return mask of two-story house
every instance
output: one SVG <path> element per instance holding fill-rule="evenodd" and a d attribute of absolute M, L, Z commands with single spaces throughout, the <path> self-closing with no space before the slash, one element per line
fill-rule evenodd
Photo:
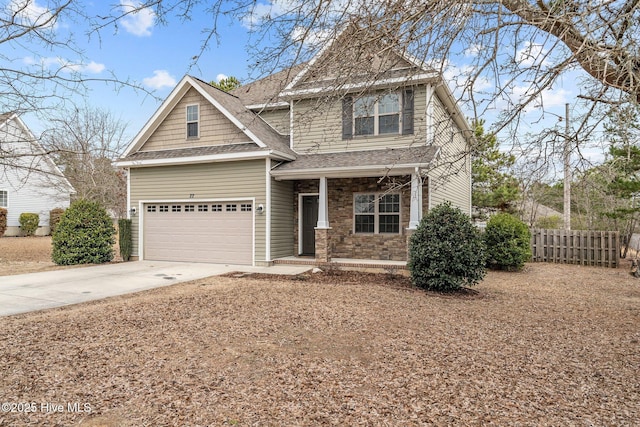
<path fill-rule="evenodd" d="M 185 76 L 128 147 L 118 165 L 129 169 L 128 200 L 134 230 L 134 255 L 141 259 L 268 265 L 279 259 L 295 256 L 310 256 L 321 263 L 337 258 L 406 261 L 408 238 L 428 209 L 446 200 L 470 214 L 471 206 L 471 170 L 468 146 L 472 132 L 440 75 L 409 57 L 396 52 L 377 41 L 365 42 L 349 27 L 309 61 L 226 93 L 194 77 Z M 350 72 L 340 66 L 348 60 Z"/>

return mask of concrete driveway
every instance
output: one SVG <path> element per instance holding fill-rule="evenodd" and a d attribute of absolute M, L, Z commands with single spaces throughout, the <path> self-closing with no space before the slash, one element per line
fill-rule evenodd
<path fill-rule="evenodd" d="M 109 264 L 18 275 L 0 277 L 0 316 L 4 316 L 34 311 L 73 304 L 165 286 L 222 274 L 234 271 L 253 272 L 267 272 L 277 274 L 296 274 L 309 270 L 308 266 L 251 267 L 234 265 L 151 261 L 132 262 Z"/>

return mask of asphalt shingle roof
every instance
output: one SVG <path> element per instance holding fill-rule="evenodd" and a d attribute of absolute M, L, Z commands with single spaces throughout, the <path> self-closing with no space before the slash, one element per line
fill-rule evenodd
<path fill-rule="evenodd" d="M 429 164 L 434 158 L 438 152 L 438 148 L 434 146 L 417 146 L 419 147 L 401 148 L 346 152 L 299 155 L 296 160 L 281 165 L 274 170 L 275 174 L 282 172 L 302 171 L 312 169 L 329 169 L 359 167 L 378 167 L 389 168 L 406 166 L 423 165 Z"/>

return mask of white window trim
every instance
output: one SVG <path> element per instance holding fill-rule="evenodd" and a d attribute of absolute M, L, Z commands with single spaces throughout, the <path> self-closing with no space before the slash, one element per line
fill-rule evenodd
<path fill-rule="evenodd" d="M 352 107 L 352 132 L 353 138 L 363 138 L 377 136 L 384 136 L 401 135 L 403 126 L 402 119 L 403 114 L 402 110 L 403 106 L 403 94 L 399 91 L 394 91 L 392 92 L 387 92 L 375 94 L 358 96 L 353 98 Z M 398 131 L 394 133 L 379 133 L 379 121 L 380 115 L 378 111 L 379 103 L 379 99 L 388 94 L 396 94 L 398 97 Z M 374 105 L 374 134 L 356 134 L 356 102 L 360 99 L 366 98 L 371 97 L 376 99 Z M 386 113 L 381 116 L 389 116 L 397 113 Z"/>
<path fill-rule="evenodd" d="M 6 203 L 5 205 L 0 205 L 0 208 L 3 208 L 8 209 L 9 203 L 9 191 L 4 189 L 0 189 L 0 192 L 4 192 L 5 193 L 5 197 Z"/>
<path fill-rule="evenodd" d="M 200 127 L 201 129 L 200 122 L 200 103 L 194 103 L 186 105 L 185 110 L 185 135 L 186 139 L 200 139 Z M 197 119 L 194 121 L 189 121 L 188 116 L 188 111 L 189 107 L 193 107 L 193 106 L 197 107 Z M 197 123 L 197 136 L 189 136 L 188 129 L 188 125 L 191 123 Z"/>
<path fill-rule="evenodd" d="M 361 192 L 353 193 L 352 200 L 352 219 L 353 225 L 352 230 L 355 235 L 402 235 L 402 194 L 399 192 L 370 192 Z M 374 213 L 363 213 L 358 215 L 374 215 L 374 233 L 360 232 L 356 232 L 356 220 L 355 222 L 356 215 L 355 200 L 357 195 L 371 195 L 374 194 Z M 399 219 L 398 233 L 379 233 L 379 215 L 398 215 Z M 399 195 L 399 211 L 396 213 L 386 213 L 388 212 L 380 213 L 379 210 L 379 202 L 381 197 L 387 195 Z"/>

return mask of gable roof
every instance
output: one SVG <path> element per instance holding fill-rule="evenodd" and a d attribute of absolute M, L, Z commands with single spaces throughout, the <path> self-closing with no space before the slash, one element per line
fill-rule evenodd
<path fill-rule="evenodd" d="M 285 87 L 279 96 L 284 98 L 312 96 L 320 93 L 341 90 L 346 92 L 384 86 L 396 86 L 408 83 L 423 83 L 429 81 L 437 81 L 439 74 L 403 52 L 399 52 L 377 35 L 372 33 L 370 29 L 362 28 L 355 24 L 349 24 L 331 38 Z"/>
<path fill-rule="evenodd" d="M 67 187 L 69 193 L 75 193 L 75 189 L 51 157 L 44 149 L 30 130 L 17 113 L 2 113 L 0 116 L 0 129 L 4 128 L 9 126 L 9 122 L 13 121 L 16 125 L 23 132 L 26 137 L 24 141 L 14 141 L 23 143 L 29 145 L 30 151 L 27 155 L 21 155 L 21 159 L 25 159 L 29 161 L 33 159 L 42 159 L 49 170 L 35 170 L 41 172 L 59 178 L 63 186 Z M 31 164 L 28 168 L 32 168 Z M 17 168 L 22 167 L 18 165 Z"/>
<path fill-rule="evenodd" d="M 256 145 L 255 150 L 263 149 L 270 152 L 279 157 L 293 159 L 296 155 L 288 146 L 288 137 L 279 134 L 261 118 L 256 114 L 247 109 L 239 98 L 233 95 L 216 88 L 194 77 L 186 75 L 178 84 L 132 141 L 123 154 L 123 161 L 129 160 L 128 157 L 138 151 L 169 114 L 189 89 L 193 88 L 245 134 L 249 140 Z M 119 160 L 118 165 L 124 165 Z"/>

